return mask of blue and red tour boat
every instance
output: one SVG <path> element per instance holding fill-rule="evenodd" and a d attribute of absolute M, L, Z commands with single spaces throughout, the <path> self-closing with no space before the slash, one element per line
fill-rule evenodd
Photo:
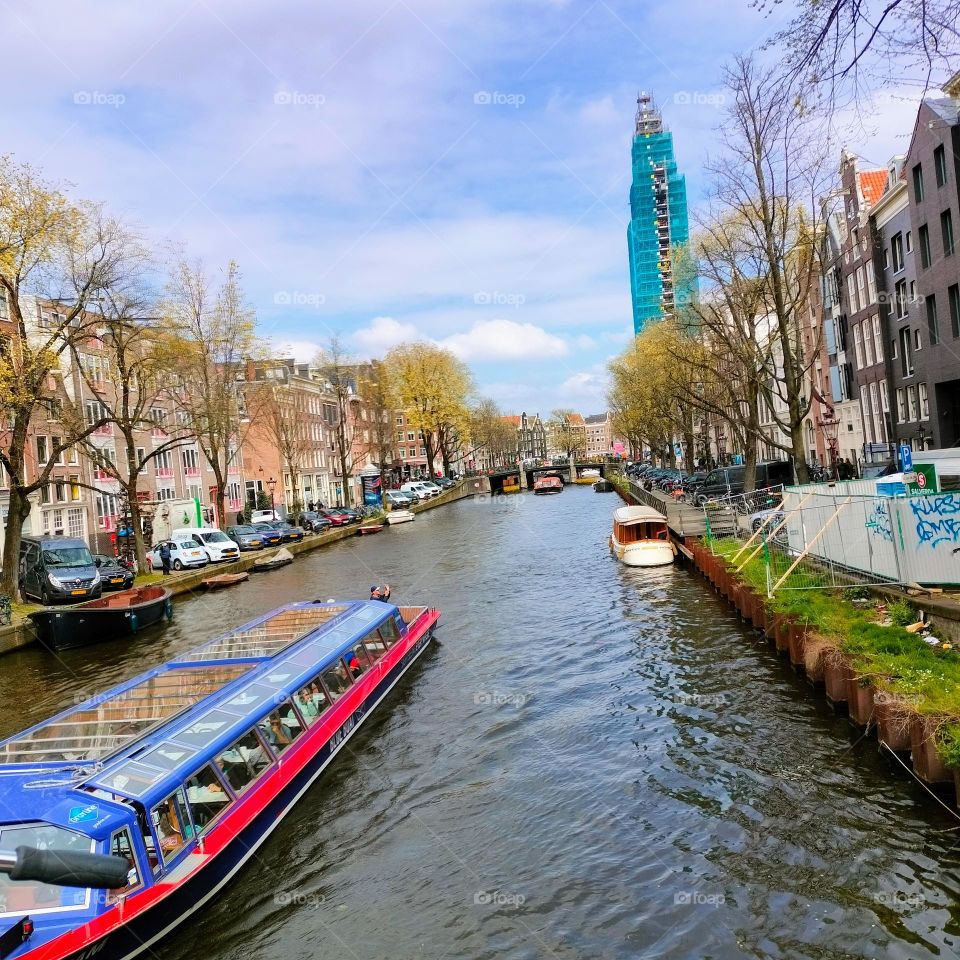
<path fill-rule="evenodd" d="M 0 848 L 31 847 L 42 851 L 112 855 L 128 862 L 127 886 L 109 891 L 0 877 L 0 956 L 36 960 L 107 960 L 140 956 L 227 885 L 431 641 L 440 612 L 424 607 L 397 607 L 378 600 L 291 603 L 0 743 Z"/>

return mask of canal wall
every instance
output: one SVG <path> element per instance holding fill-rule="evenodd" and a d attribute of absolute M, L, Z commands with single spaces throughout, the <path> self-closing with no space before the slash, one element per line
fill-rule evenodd
<path fill-rule="evenodd" d="M 205 590 L 201 582 L 215 575 L 250 571 L 254 563 L 273 551 L 251 551 L 230 563 L 211 564 L 201 569 L 173 573 L 162 581 L 174 596 Z M 460 500 L 489 494 L 490 486 L 487 476 L 465 479 L 440 496 L 413 506 L 412 511 L 418 514 L 437 509 Z M 352 525 L 348 527 L 331 529 L 321 534 L 309 535 L 300 543 L 289 543 L 284 545 L 294 556 L 311 552 L 359 535 L 357 527 Z M 23 618 L 11 625 L 0 627 L 0 654 L 19 649 L 36 641 L 31 621 Z M 243 589 L 242 584 L 227 589 Z"/>
<path fill-rule="evenodd" d="M 845 654 L 837 640 L 823 635 L 798 617 L 776 612 L 769 606 L 767 597 L 738 576 L 734 567 L 701 540 L 691 540 L 686 545 L 691 564 L 738 613 L 762 635 L 781 657 L 788 660 L 795 670 L 810 681 L 812 691 L 824 695 L 837 712 L 846 712 L 851 722 L 867 736 L 875 735 L 880 744 L 899 758 L 921 783 L 930 788 L 951 793 L 955 803 L 960 795 L 960 769 L 950 765 L 944 755 L 941 729 L 957 719 L 917 709 L 919 698 L 898 694 L 884 688 L 883 680 L 888 679 L 875 673 L 857 670 L 851 657 Z"/>

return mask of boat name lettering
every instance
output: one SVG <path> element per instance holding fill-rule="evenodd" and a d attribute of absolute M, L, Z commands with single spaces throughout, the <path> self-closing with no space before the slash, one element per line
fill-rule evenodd
<path fill-rule="evenodd" d="M 335 750 L 348 736 L 355 727 L 357 722 L 357 714 L 352 714 L 345 722 L 330 738 L 330 747 L 331 751 Z"/>
<path fill-rule="evenodd" d="M 99 815 L 99 809 L 97 805 L 89 805 L 85 807 L 74 807 L 70 809 L 68 819 L 70 823 L 74 824 L 97 819 Z"/>

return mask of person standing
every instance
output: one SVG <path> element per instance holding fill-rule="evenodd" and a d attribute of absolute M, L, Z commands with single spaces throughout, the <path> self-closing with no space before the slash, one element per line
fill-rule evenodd
<path fill-rule="evenodd" d="M 170 575 L 171 550 L 168 541 L 161 544 L 159 554 L 162 565 L 162 571 L 164 575 Z"/>

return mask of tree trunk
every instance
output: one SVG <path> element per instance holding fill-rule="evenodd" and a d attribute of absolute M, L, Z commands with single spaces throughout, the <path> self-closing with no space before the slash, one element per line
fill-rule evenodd
<path fill-rule="evenodd" d="M 147 571 L 146 556 L 142 527 L 142 516 L 139 502 L 137 498 L 137 483 L 135 478 L 133 483 L 127 485 L 126 491 L 130 521 L 130 527 L 133 533 L 134 551 L 138 572 L 143 573 Z"/>
<path fill-rule="evenodd" d="M 0 575 L 0 592 L 15 601 L 20 600 L 18 577 L 19 565 L 19 551 L 22 535 L 22 527 L 31 510 L 31 504 L 21 485 L 11 479 L 7 520 L 4 538 L 3 566 Z"/>
<path fill-rule="evenodd" d="M 226 526 L 225 499 L 225 480 L 219 463 L 212 464 L 214 471 L 216 483 L 215 500 L 215 506 L 217 517 L 217 522 L 219 525 Z"/>
<path fill-rule="evenodd" d="M 695 468 L 695 436 L 691 425 L 684 428 L 683 437 L 686 449 L 685 460 L 685 466 L 687 473 L 693 473 Z"/>
<path fill-rule="evenodd" d="M 794 424 L 791 432 L 793 467 L 797 483 L 801 485 L 809 483 L 809 472 L 805 457 L 805 452 L 802 422 L 799 426 Z"/>

